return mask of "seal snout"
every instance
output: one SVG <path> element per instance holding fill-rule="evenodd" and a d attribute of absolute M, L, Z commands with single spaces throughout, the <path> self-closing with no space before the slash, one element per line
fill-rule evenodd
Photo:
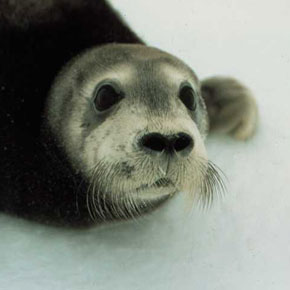
<path fill-rule="evenodd" d="M 159 133 L 155 132 L 144 135 L 139 142 L 139 147 L 143 150 L 150 154 L 155 153 L 161 153 L 163 152 L 169 154 L 180 153 L 181 156 L 186 156 L 192 151 L 194 144 L 193 138 L 189 135 L 183 132 L 177 134 L 165 135 Z"/>

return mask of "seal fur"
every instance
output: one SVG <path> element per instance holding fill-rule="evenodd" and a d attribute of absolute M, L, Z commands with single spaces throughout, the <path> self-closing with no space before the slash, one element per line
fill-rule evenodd
<path fill-rule="evenodd" d="M 205 98 L 208 108 L 217 108 L 215 116 L 221 116 L 221 124 L 225 124 L 228 119 L 219 114 L 230 102 L 219 102 L 224 96 L 219 92 L 226 91 L 232 103 L 232 82 L 224 79 L 214 82 L 206 80 L 200 84 L 193 71 L 176 58 L 156 49 L 147 47 L 137 35 L 122 21 L 118 15 L 105 1 L 81 0 L 38 1 L 34 0 L 17 1 L 1 0 L 0 5 L 0 137 L 0 209 L 5 212 L 48 223 L 79 225 L 91 224 L 98 220 L 111 220 L 138 215 L 151 210 L 168 198 L 176 191 L 176 183 L 167 194 L 160 192 L 157 199 L 136 198 L 133 193 L 140 187 L 144 191 L 149 184 L 161 191 L 163 187 L 172 186 L 151 157 L 143 157 L 138 175 L 135 165 L 119 157 L 129 153 L 126 144 L 116 144 L 114 161 L 108 161 L 111 156 L 103 145 L 98 147 L 98 165 L 90 164 L 93 159 L 90 155 L 76 154 L 76 152 L 93 153 L 93 139 L 108 145 L 108 136 L 119 136 L 118 131 L 125 127 L 124 112 L 118 115 L 118 109 L 115 115 L 117 121 L 113 124 L 124 124 L 114 130 L 118 133 L 112 134 L 108 121 L 113 119 L 112 115 L 90 117 L 89 107 L 87 101 L 97 83 L 108 73 L 108 79 L 123 79 L 121 83 L 126 83 L 131 96 L 135 96 L 127 107 L 132 117 L 130 124 L 139 124 L 131 133 L 131 145 L 138 143 L 133 137 L 141 136 L 140 131 L 144 132 L 159 131 L 171 133 L 181 129 L 191 135 L 196 143 L 194 149 L 200 154 L 195 157 L 195 165 L 189 160 L 186 167 L 184 159 L 177 159 L 171 178 L 191 188 L 199 184 L 203 190 L 212 196 L 212 188 L 204 182 L 211 173 L 213 180 L 218 176 L 213 169 L 209 169 L 203 142 L 206 135 L 207 117 L 203 99 L 200 95 L 198 111 L 194 114 L 187 114 L 181 103 L 172 105 L 167 99 L 149 98 L 159 92 L 171 92 L 170 99 L 173 103 L 173 91 L 177 92 L 177 82 L 181 81 L 179 72 L 187 73 L 191 83 Z M 254 113 L 239 114 L 238 120 L 230 120 L 236 124 L 225 131 L 234 131 L 238 124 L 251 124 L 244 134 L 237 134 L 245 139 L 255 131 L 256 117 L 255 104 L 251 95 L 240 86 L 241 95 L 238 99 L 251 100 L 242 104 L 243 108 L 255 108 L 241 111 Z M 136 76 L 136 63 L 138 63 L 140 82 L 138 97 L 136 90 L 129 89 L 129 84 Z M 151 124 L 137 117 L 148 115 L 156 120 Z M 144 176 L 144 166 L 147 170 L 146 184 L 139 183 Z M 81 112 L 85 112 L 86 118 L 82 118 L 76 109 L 80 103 Z M 185 119 L 187 128 L 173 121 Z M 162 80 L 151 87 L 154 82 L 153 74 Z M 175 87 L 170 87 L 170 75 L 175 81 Z M 214 117 L 210 116 L 210 127 L 214 128 Z M 77 90 L 83 98 L 73 97 Z M 81 142 L 85 137 L 91 138 L 91 142 Z M 118 195 L 118 191 L 122 193 L 128 191 L 131 195 Z M 119 107 L 119 114 L 124 107 L 124 102 Z M 135 182 L 129 181 L 135 172 Z M 132 68 L 126 64 L 136 62 Z M 111 194 L 101 194 L 99 188 L 103 191 Z M 139 106 L 133 106 L 132 102 L 139 103 Z M 107 68 L 111 66 L 115 66 L 111 71 Z M 171 110 L 178 107 L 177 113 Z M 156 62 L 159 68 L 155 72 Z M 103 68 L 100 80 L 100 68 Z M 225 89 L 217 91 L 217 87 Z M 156 178 L 157 171 L 161 175 Z M 192 178 L 198 172 L 196 179 Z"/>

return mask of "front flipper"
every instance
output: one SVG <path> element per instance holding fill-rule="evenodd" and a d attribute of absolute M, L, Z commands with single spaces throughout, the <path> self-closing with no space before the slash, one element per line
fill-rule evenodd
<path fill-rule="evenodd" d="M 231 135 L 238 140 L 246 140 L 254 134 L 257 126 L 258 118 L 258 112 L 256 102 L 251 93 L 246 87 L 236 80 L 232 78 L 220 77 L 214 77 L 203 80 L 201 83 L 201 91 L 207 107 L 210 125 L 210 130 L 220 131 Z"/>

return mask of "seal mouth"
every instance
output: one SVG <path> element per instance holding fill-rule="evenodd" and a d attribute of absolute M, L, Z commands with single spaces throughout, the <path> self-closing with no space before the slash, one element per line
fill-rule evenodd
<path fill-rule="evenodd" d="M 151 188 L 162 188 L 172 186 L 174 185 L 172 181 L 168 178 L 161 178 L 151 184 L 143 184 L 137 188 L 135 189 L 138 191 L 140 191 Z"/>
<path fill-rule="evenodd" d="M 136 196 L 136 199 L 143 202 L 145 201 L 149 201 L 151 202 L 155 200 L 168 199 L 165 197 L 169 197 L 172 196 L 178 191 L 174 183 L 168 178 L 161 178 L 150 184 L 143 184 L 137 188 L 135 192 Z"/>

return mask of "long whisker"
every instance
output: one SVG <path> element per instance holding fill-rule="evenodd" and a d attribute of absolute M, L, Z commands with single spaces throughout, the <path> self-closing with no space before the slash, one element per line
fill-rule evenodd
<path fill-rule="evenodd" d="M 223 196 L 226 191 L 226 186 L 224 181 L 225 175 L 221 169 L 216 165 L 212 162 L 207 160 L 206 162 L 201 162 L 199 166 L 199 169 L 204 175 L 200 188 L 199 194 L 198 198 L 200 203 L 204 208 L 208 208 L 213 202 L 215 197 L 219 197 Z"/>
<path fill-rule="evenodd" d="M 208 208 L 213 202 L 215 198 L 218 198 L 226 192 L 226 187 L 224 182 L 225 176 L 221 169 L 217 167 L 214 163 L 204 158 L 193 156 L 190 158 L 182 158 L 176 154 L 174 166 L 168 161 L 166 172 L 164 172 L 164 167 L 160 167 L 158 162 L 154 162 L 149 156 L 145 155 L 137 154 L 131 161 L 135 169 L 134 178 L 125 178 L 119 163 L 108 163 L 104 161 L 99 161 L 92 169 L 90 173 L 89 185 L 86 196 L 86 203 L 90 217 L 94 220 L 99 219 L 104 220 L 113 218 L 122 219 L 135 219 L 140 216 L 145 209 L 151 207 L 151 201 L 142 199 L 142 196 L 137 196 L 143 192 L 137 189 L 143 184 L 136 185 L 136 181 L 143 181 L 144 186 L 150 186 L 153 192 L 168 184 L 168 176 L 169 174 L 170 185 L 175 188 L 175 192 L 185 191 L 204 208 Z"/>

